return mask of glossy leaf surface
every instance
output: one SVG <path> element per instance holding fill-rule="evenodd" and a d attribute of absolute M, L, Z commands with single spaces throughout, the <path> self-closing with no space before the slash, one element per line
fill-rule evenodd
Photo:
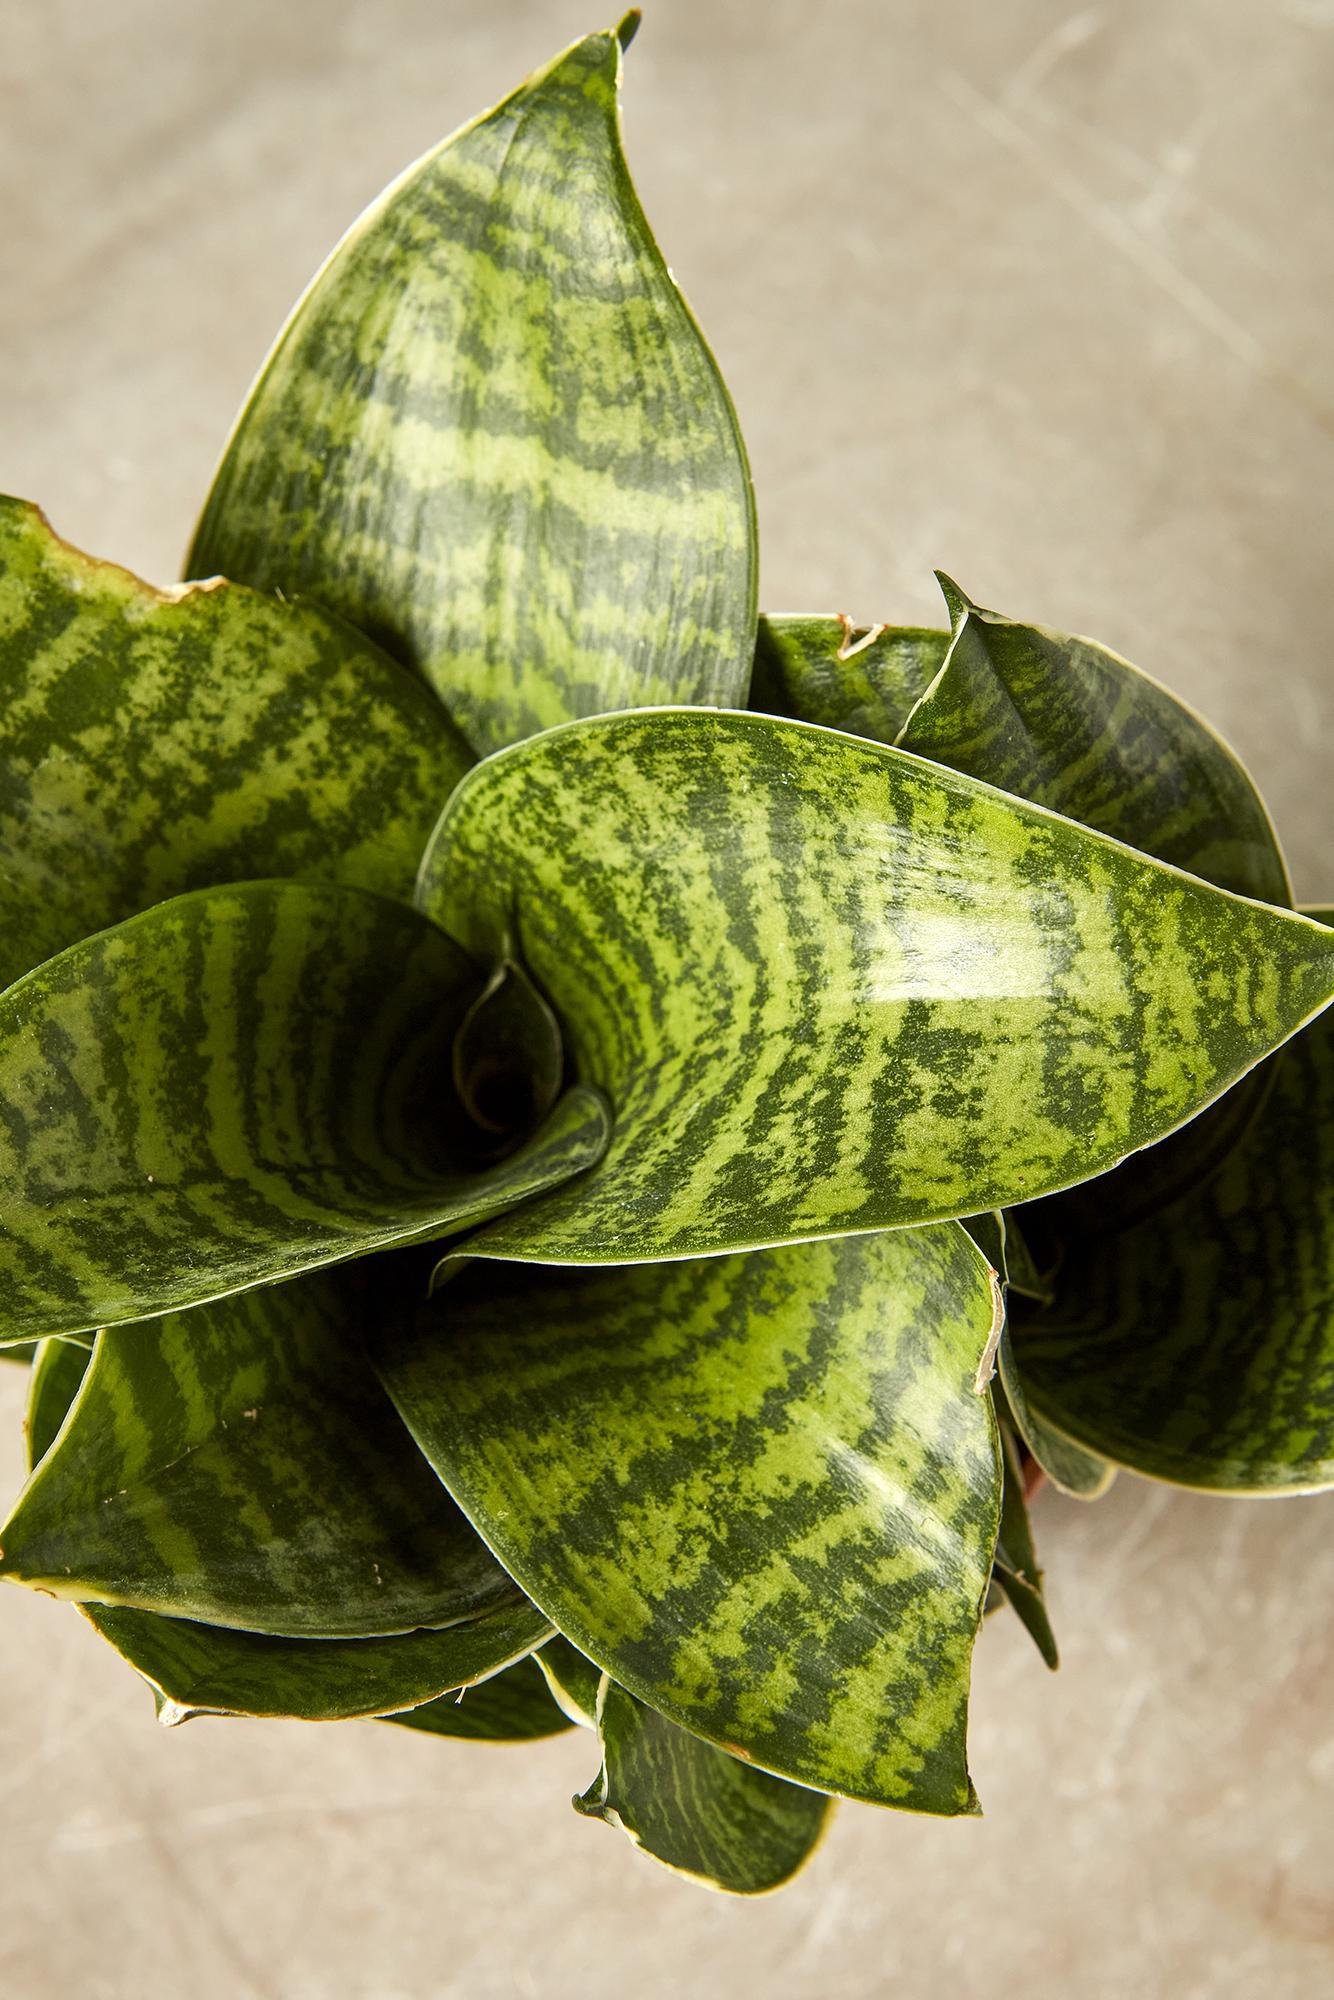
<path fill-rule="evenodd" d="M 575 1073 L 608 1096 L 616 1124 L 598 1170 L 490 1232 L 488 1253 L 588 1263 L 702 1254 L 973 1213 L 1089 1178 L 1200 1110 L 1334 995 L 1334 942 L 1307 920 L 1232 898 L 1072 823 L 899 751 L 789 721 L 678 709 L 599 718 L 547 733 L 475 767 L 453 796 L 422 865 L 420 906 L 486 962 L 510 933 L 560 1018 Z"/>
<path fill-rule="evenodd" d="M 940 577 L 954 627 L 948 655 L 938 677 L 914 709 L 898 739 L 900 746 L 1026 798 L 1237 893 L 1280 905 L 1291 901 L 1287 874 L 1271 821 L 1245 768 L 1212 729 L 1167 690 L 1117 655 L 1091 641 L 1022 624 L 976 606 L 948 578 Z"/>
<path fill-rule="evenodd" d="M 587 1792 L 573 1801 L 577 1810 L 623 1830 L 637 1847 L 673 1870 L 735 1894 L 759 1894 L 778 1887 L 796 1872 L 813 1851 L 831 1809 L 831 1799 L 755 1769 L 641 1703 L 613 1682 L 604 1684 L 598 1721 L 603 1753 L 602 1770 Z"/>
<path fill-rule="evenodd" d="M 374 1347 L 385 1383 L 427 1457 L 512 1575 L 584 1655 L 672 1719 L 797 1782 L 939 1814 L 972 1810 L 964 1741 L 969 1656 L 989 1575 L 1000 1500 L 997 1441 L 988 1399 L 973 1390 L 993 1319 L 988 1271 L 960 1228 L 945 1226 L 653 1268 L 561 1273 L 474 1261 L 450 1278 L 415 1325 L 385 1325 Z"/>
<path fill-rule="evenodd" d="M 68 1598 L 117 1604 L 250 1631 L 315 1638 L 376 1637 L 485 1616 L 516 1596 L 515 1588 L 453 1504 L 417 1450 L 362 1354 L 360 1331 L 377 1307 L 361 1273 L 318 1274 L 99 1336 L 88 1372 L 58 1442 L 43 1457 L 0 1536 L 0 1574 Z"/>
<path fill-rule="evenodd" d="M 36 507 L 0 498 L 0 987 L 80 939 L 179 893 L 216 883 L 290 874 L 328 877 L 406 899 L 425 840 L 446 798 L 472 758 L 426 690 L 360 635 L 311 607 L 294 606 L 230 585 L 161 594 L 113 565 L 92 560 L 58 539 Z"/>
<path fill-rule="evenodd" d="M 311 884 L 257 883 L 185 895 L 69 949 L 0 997 L 0 1263 L 6 1294 L 5 1336 L 16 1340 L 140 1318 L 406 1240 L 439 1235 L 494 1213 L 596 1159 L 605 1135 L 605 1111 L 585 1092 L 571 1093 L 530 1143 L 495 1166 L 474 1168 L 451 1080 L 451 1036 L 482 982 L 466 954 L 409 908 L 353 889 Z"/>
<path fill-rule="evenodd" d="M 754 711 L 801 720 L 893 745 L 914 707 L 942 666 L 951 636 L 940 630 L 876 625 L 860 630 L 835 617 L 765 614 L 759 622 L 749 705 Z"/>
<path fill-rule="evenodd" d="M 653 241 L 626 171 L 617 122 L 622 40 L 612 33 L 588 36 L 404 175 L 349 233 L 299 305 L 264 369 L 228 446 L 190 556 L 190 570 L 311 595 L 371 633 L 430 682 L 479 754 L 573 716 L 659 700 L 742 703 L 754 645 L 754 531 L 749 476 L 733 410 L 711 357 Z"/>
<path fill-rule="evenodd" d="M 495 1673 L 550 1637 L 551 1627 L 531 1603 L 516 1592 L 487 1616 L 446 1628 L 368 1640 L 307 1641 L 210 1626 L 137 1610 L 88 1604 L 77 1607 L 97 1631 L 153 1687 L 161 1721 L 174 1724 L 201 1713 L 268 1716 L 317 1721 L 381 1715 L 422 1703 Z M 37 1463 L 58 1429 L 81 1379 L 87 1353 L 64 1341 L 43 1342 L 35 1364 L 28 1424 L 29 1465 Z"/>
<path fill-rule="evenodd" d="M 1327 1015 L 1294 1040 L 1278 1066 L 1272 1091 L 1251 1132 L 1208 1185 L 1116 1238 L 1086 1240 L 1071 1247 L 1054 1306 L 1015 1321 L 1015 1352 L 1038 1413 L 1087 1448 L 1134 1470 L 1187 1486 L 1234 1492 L 1308 1491 L 1334 1485 L 1334 1033 Z"/>
<path fill-rule="evenodd" d="M 1006 1415 L 1033 1459 L 1057 1488 L 1073 1499 L 1092 1500 L 1103 1497 L 1115 1478 L 1115 1469 L 1106 1460 L 1080 1446 L 1042 1418 L 1033 1407 L 1026 1391 L 1023 1371 L 1016 1356 L 1009 1323 L 1016 1313 L 1021 1315 L 1028 1309 L 1021 1304 L 1009 1306 L 997 1351 L 997 1376 Z"/>
<path fill-rule="evenodd" d="M 576 1726 L 554 1699 L 544 1676 L 531 1656 L 477 1686 L 443 1696 L 417 1708 L 384 1719 L 426 1733 L 452 1738 L 489 1741 L 530 1741 L 548 1738 Z"/>

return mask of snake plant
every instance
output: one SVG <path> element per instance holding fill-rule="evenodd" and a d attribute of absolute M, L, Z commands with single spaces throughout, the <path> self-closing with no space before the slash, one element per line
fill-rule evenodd
<path fill-rule="evenodd" d="M 947 630 L 756 615 L 756 516 L 729 394 L 640 212 L 620 148 L 617 90 L 634 18 L 577 44 L 403 175 L 338 246 L 279 335 L 221 458 L 182 588 L 161 592 L 64 544 L 31 504 L 0 506 L 0 1247 L 8 1352 L 30 1362 L 29 1478 L 1 1535 L 3 1575 L 72 1602 L 155 1690 L 160 1716 L 381 1717 L 431 1734 L 521 1742 L 582 1725 L 597 1738 L 596 1774 L 576 1804 L 675 1869 L 736 1892 L 774 1888 L 811 1852 L 836 1796 L 942 1815 L 977 1811 L 964 1749 L 970 1654 L 986 1607 L 1012 1605 L 1051 1665 L 1057 1657 L 1024 1501 L 1036 1471 L 1087 1499 L 1121 1467 L 1203 1489 L 1298 1492 L 1334 1483 L 1334 934 L 1294 908 L 1272 822 L 1237 758 L 1169 692 L 1103 647 L 984 610 L 943 577 Z"/>

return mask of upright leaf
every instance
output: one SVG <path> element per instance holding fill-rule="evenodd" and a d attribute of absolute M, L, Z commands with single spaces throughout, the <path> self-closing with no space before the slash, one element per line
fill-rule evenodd
<path fill-rule="evenodd" d="M 496 1673 L 548 1639 L 552 1629 L 535 1607 L 517 1591 L 484 1616 L 445 1628 L 366 1640 L 305 1641 L 205 1625 L 138 1610 L 90 1604 L 76 1608 L 153 1689 L 161 1721 L 171 1725 L 200 1714 L 274 1716 L 317 1721 L 384 1715 L 420 1704 Z M 35 1364 L 27 1427 L 30 1469 L 38 1463 L 60 1427 L 86 1366 L 89 1352 L 65 1341 L 42 1342 Z"/>
<path fill-rule="evenodd" d="M 754 644 L 755 537 L 749 475 L 734 413 L 713 361 L 655 245 L 626 171 L 617 120 L 622 51 L 636 16 L 618 31 L 584 39 L 399 179 L 342 242 L 296 309 L 260 376 L 226 450 L 189 559 L 190 571 L 311 594 L 375 636 L 428 680 L 479 754 L 570 717 L 660 700 L 743 703 Z"/>
<path fill-rule="evenodd" d="M 974 1809 L 964 1747 L 969 1657 L 990 1572 L 999 1505 L 999 1460 L 989 1399 L 975 1393 L 975 1374 L 993 1322 L 988 1270 L 960 1228 L 950 1226 L 803 1245 L 772 1253 L 589 1272 L 559 1272 L 475 1261 L 454 1274 L 414 1324 L 385 1321 L 373 1347 L 386 1385 L 426 1456 L 507 1569 L 584 1655 L 673 1721 L 779 1775 L 825 1790 L 947 1815 Z"/>
<path fill-rule="evenodd" d="M 942 631 L 881 625 L 858 630 L 844 618 L 771 614 L 760 617 L 748 705 L 755 711 L 809 722 L 891 744 L 944 662 L 950 635 Z"/>
<path fill-rule="evenodd" d="M 413 1709 L 383 1718 L 388 1721 L 427 1733 L 458 1739 L 493 1741 L 533 1741 L 559 1734 L 574 1726 L 573 1721 L 556 1702 L 541 1671 L 531 1656 L 475 1687 L 448 1694 Z"/>
<path fill-rule="evenodd" d="M 1048 1668 L 1054 1670 L 1059 1664 L 1059 1654 L 1045 1604 L 1042 1569 L 1038 1565 L 1025 1498 L 1022 1468 L 1013 1435 L 1002 1425 L 1001 1430 L 1004 1470 L 1001 1518 L 993 1565 L 993 1580 L 1017 1614 Z"/>
<path fill-rule="evenodd" d="M 1334 995 L 1334 941 L 1305 919 L 1238 900 L 1073 823 L 904 753 L 790 721 L 683 709 L 594 718 L 533 739 L 476 766 L 452 797 L 422 865 L 420 906 L 485 961 L 511 936 L 560 1018 L 575 1074 L 607 1093 L 616 1125 L 599 1169 L 488 1235 L 492 1254 L 590 1262 L 701 1254 L 975 1213 L 1089 1178 L 1194 1115 Z"/>
<path fill-rule="evenodd" d="M 0 987 L 85 936 L 185 890 L 254 877 L 313 874 L 406 898 L 427 833 L 471 757 L 426 690 L 367 640 L 325 614 L 227 584 L 162 594 L 113 565 L 91 560 L 57 538 L 36 507 L 0 497 Z"/>
<path fill-rule="evenodd" d="M 416 1448 L 363 1356 L 359 1332 L 376 1310 L 374 1295 L 342 1270 L 254 1291 L 135 1328 L 102 1333 L 59 1440 L 43 1455 L 1 1535 L 0 1575 L 78 1601 L 97 1601 L 279 1636 L 318 1638 L 376 1637 L 487 1616 L 517 1596 L 515 1586 L 464 1520 Z"/>
<path fill-rule="evenodd" d="M 1015 1350 L 1031 1400 L 1041 1415 L 1089 1450 L 1148 1475 L 1190 1487 L 1233 1492 L 1301 1492 L 1334 1486 L 1334 1026 L 1327 1015 L 1294 1040 L 1278 1068 L 1270 1097 L 1250 1133 L 1209 1184 L 1114 1239 L 1086 1238 L 1071 1246 L 1055 1304 L 1015 1321 Z"/>
<path fill-rule="evenodd" d="M 609 1681 L 604 1684 L 598 1718 L 603 1755 L 602 1771 L 587 1792 L 573 1801 L 577 1810 L 623 1830 L 637 1847 L 675 1871 L 734 1894 L 760 1894 L 781 1886 L 809 1859 L 830 1813 L 831 1799 L 750 1767 L 736 1757 L 690 1733 Z"/>
<path fill-rule="evenodd" d="M 0 1268 L 7 1300 L 2 1337 L 18 1340 L 146 1317 L 407 1240 L 434 1237 L 475 1222 L 592 1163 L 605 1140 L 605 1110 L 587 1091 L 570 1092 L 531 1142 L 497 1164 L 479 1169 L 451 1080 L 452 1035 L 483 981 L 466 953 L 411 909 L 361 891 L 329 885 L 261 882 L 185 895 L 67 950 L 0 996 Z"/>

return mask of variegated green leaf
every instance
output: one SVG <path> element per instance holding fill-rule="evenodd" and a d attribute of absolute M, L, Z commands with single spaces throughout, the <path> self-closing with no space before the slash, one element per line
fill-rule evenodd
<path fill-rule="evenodd" d="M 946 660 L 899 733 L 899 746 L 1024 797 L 1239 894 L 1282 905 L 1291 901 L 1287 872 L 1271 820 L 1246 770 L 1214 731 L 1172 694 L 1115 654 L 1091 641 L 1010 620 L 975 605 L 943 574 L 940 580 L 952 618 L 952 636 Z"/>
<path fill-rule="evenodd" d="M 1249 775 L 1225 743 L 1175 696 L 1115 654 L 1091 641 L 1016 622 L 975 606 L 947 577 L 940 578 L 953 623 L 949 655 L 897 738 L 900 746 L 1034 801 L 1229 890 L 1286 907 L 1292 901 L 1287 870 L 1272 822 Z M 1267 1085 L 1253 1078 L 1185 1130 L 1063 1203 L 1047 1222 L 1061 1241 L 1074 1228 L 1120 1226 L 1162 1206 L 1213 1173 L 1248 1127 Z"/>
<path fill-rule="evenodd" d="M 598 1667 L 561 1635 L 546 1643 L 535 1656 L 553 1698 L 571 1720 L 582 1727 L 595 1728 L 598 1692 L 603 1675 Z"/>
<path fill-rule="evenodd" d="M 1306 919 L 1234 898 L 1073 823 L 905 753 L 791 721 L 677 708 L 577 722 L 514 747 L 473 769 L 452 797 L 424 861 L 418 894 L 422 908 L 488 962 L 511 936 L 561 1020 L 576 1075 L 607 1093 L 615 1128 L 600 1167 L 487 1235 L 488 1254 L 589 1262 L 695 1255 L 972 1213 L 1085 1180 L 1194 1115 L 1334 995 L 1334 941 Z"/>
<path fill-rule="evenodd" d="M 1294 1040 L 1277 1068 L 1273 1089 L 1252 1130 L 1209 1184 L 1117 1237 L 1085 1239 L 1071 1245 L 1055 1304 L 1015 1321 L 1015 1350 L 1030 1397 L 1043 1419 L 1095 1453 L 1140 1472 L 1186 1486 L 1233 1492 L 1305 1492 L 1334 1486 L 1334 1026 L 1327 1015 Z"/>
<path fill-rule="evenodd" d="M 767 614 L 760 619 L 748 706 L 755 711 L 819 724 L 891 745 L 944 661 L 950 635 L 944 631 L 879 625 L 858 629 L 844 618 Z"/>
<path fill-rule="evenodd" d="M 1025 1388 L 1023 1372 L 1016 1357 L 1008 1320 L 1023 1306 L 1010 1306 L 997 1348 L 997 1380 L 1003 1400 L 1003 1412 L 1032 1457 L 1055 1486 L 1070 1497 L 1086 1500 L 1099 1499 L 1110 1489 L 1116 1470 L 1104 1460 L 1079 1446 L 1048 1423 L 1033 1409 Z"/>
<path fill-rule="evenodd" d="M 329 876 L 386 894 L 408 896 L 423 845 L 445 799 L 472 759 L 427 690 L 365 639 L 329 616 L 228 585 L 164 594 L 62 543 L 35 507 L 0 498 L 0 987 L 80 939 L 178 893 L 215 883 L 284 875 Z"/>
<path fill-rule="evenodd" d="M 451 1082 L 451 1037 L 483 981 L 467 954 L 410 908 L 349 887 L 262 882 L 184 895 L 73 947 L 14 985 L 0 1000 L 0 1267 L 5 1289 L 4 1337 L 22 1339 L 140 1318 L 376 1249 L 465 1227 L 592 1163 L 605 1140 L 605 1111 L 585 1090 L 570 1093 L 528 1146 L 480 1171 Z"/>
<path fill-rule="evenodd" d="M 790 1879 L 812 1853 L 831 1811 L 831 1799 L 750 1767 L 720 1748 L 690 1733 L 608 1680 L 604 1682 L 597 1715 L 603 1758 L 601 1772 L 587 1792 L 573 1800 L 577 1811 L 623 1830 L 637 1847 L 671 1869 L 717 1889 L 744 1895 L 765 1893 Z"/>
<path fill-rule="evenodd" d="M 1018 1616 L 1049 1669 L 1059 1666 L 1059 1653 L 1045 1605 L 1042 1571 L 1038 1564 L 1025 1499 L 1023 1472 L 1013 1434 L 1002 1424 L 1001 1433 L 1004 1467 L 1003 1493 L 1000 1526 L 993 1563 L 993 1579 Z"/>
<path fill-rule="evenodd" d="M 948 1225 L 649 1268 L 562 1273 L 474 1261 L 451 1277 L 415 1323 L 386 1320 L 373 1342 L 384 1381 L 422 1449 L 507 1569 L 586 1657 L 674 1721 L 779 1775 L 832 1792 L 949 1815 L 974 1809 L 964 1743 L 969 1658 L 990 1571 L 1000 1501 L 997 1440 L 989 1400 L 975 1392 L 975 1375 L 994 1322 L 988 1270 L 961 1229 Z"/>
<path fill-rule="evenodd" d="M 755 544 L 749 475 L 732 407 L 712 359 L 655 245 L 631 185 L 621 149 L 616 101 L 629 16 L 619 32 L 588 36 L 401 177 L 343 241 L 296 309 L 260 376 L 226 451 L 190 557 L 190 571 L 311 594 L 369 632 L 423 674 L 479 753 L 571 717 L 654 700 L 744 702 L 754 643 Z"/>
<path fill-rule="evenodd" d="M 318 1721 L 382 1715 L 429 1701 L 508 1666 L 551 1635 L 551 1626 L 518 1591 L 485 1616 L 444 1628 L 374 1639 L 305 1641 L 217 1627 L 124 1608 L 84 1604 L 77 1609 L 153 1689 L 161 1721 L 171 1725 L 200 1714 L 275 1716 Z M 42 1342 L 35 1363 L 27 1426 L 30 1468 L 38 1462 L 56 1434 L 82 1378 L 89 1352 L 67 1341 Z"/>
<path fill-rule="evenodd" d="M 365 1320 L 382 1307 L 372 1274 L 337 1271 L 257 1290 L 130 1329 L 103 1332 L 59 1438 L 40 1460 L 0 1536 L 0 1575 L 78 1601 L 116 1604 L 248 1631 L 308 1639 L 376 1637 L 484 1617 L 515 1598 L 515 1586 L 464 1520 L 420 1455 L 364 1358 L 359 1338 Z"/>
<path fill-rule="evenodd" d="M 530 1656 L 479 1685 L 440 1697 L 422 1706 L 384 1718 L 388 1721 L 444 1737 L 491 1741 L 529 1741 L 547 1738 L 575 1726 L 552 1696 L 546 1679 Z"/>

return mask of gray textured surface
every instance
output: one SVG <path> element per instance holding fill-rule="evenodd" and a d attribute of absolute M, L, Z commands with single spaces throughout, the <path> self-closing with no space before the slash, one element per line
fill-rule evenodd
<path fill-rule="evenodd" d="M 1126 0 L 1090 7 L 952 0 L 656 0 L 630 61 L 628 136 L 646 206 L 731 380 L 756 464 L 768 606 L 934 620 L 933 563 L 997 608 L 1096 633 L 1195 700 L 1247 754 L 1278 815 L 1303 896 L 1334 895 L 1326 838 L 1333 691 L 1325 603 L 1334 462 L 1333 4 L 1315 0 Z M 1044 1497 L 1037 1516 L 1066 1666 L 1049 1681 L 1012 1621 L 989 1628 L 979 1652 L 973 1766 L 988 1818 L 946 1826 L 845 1808 L 810 1872 L 778 1900 L 739 1906 L 676 1885 L 565 1804 L 591 1773 L 584 1737 L 514 1751 L 431 1741 L 375 1725 L 153 1725 L 148 1698 L 71 1610 L 15 1591 L 0 1601 L 0 1764 L 7 1900 L 0 1981 L 17 1999 L 426 2000 L 766 1991 L 786 1999 L 1081 1994 L 1087 2000 L 1287 2000 L 1334 1984 L 1334 1892 L 1329 1863 L 1334 1713 L 1329 1680 L 1334 1504 L 1201 1501 L 1125 1481 L 1095 1510 Z M 601 16 L 570 0 L 231 0 L 7 0 L 0 65 L 0 213 L 4 213 L 0 487 L 41 498 L 60 531 L 161 581 L 172 577 L 231 413 L 291 298 L 347 220 L 408 159 Z M 3 1372 L 0 1419 L 17 1424 L 20 1378 Z"/>

